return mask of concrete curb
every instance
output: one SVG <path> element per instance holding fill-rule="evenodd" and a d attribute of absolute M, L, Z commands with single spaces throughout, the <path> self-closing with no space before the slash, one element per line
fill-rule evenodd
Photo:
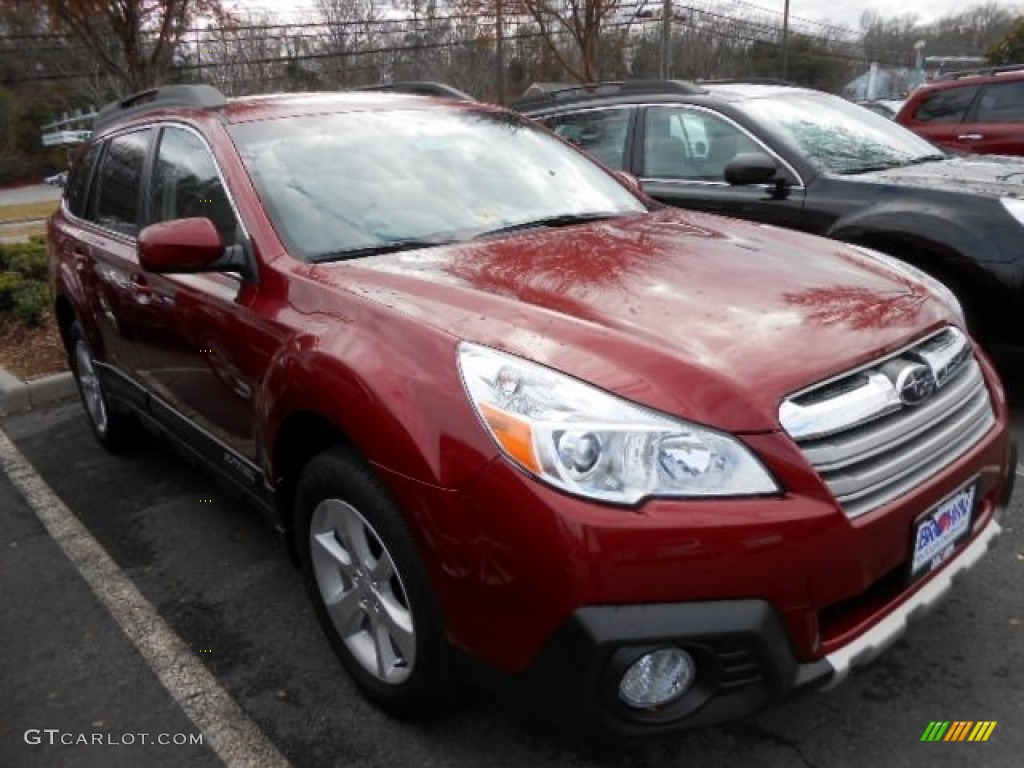
<path fill-rule="evenodd" d="M 27 381 L 21 380 L 0 366 L 0 413 L 10 413 L 27 410 L 74 396 L 78 392 L 71 372 L 60 373 Z"/>

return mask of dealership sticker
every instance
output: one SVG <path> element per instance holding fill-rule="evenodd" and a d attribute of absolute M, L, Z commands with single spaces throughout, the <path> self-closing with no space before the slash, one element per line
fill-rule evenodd
<path fill-rule="evenodd" d="M 922 742 L 936 742 L 940 741 L 951 742 L 981 742 L 988 741 L 997 724 L 997 721 L 931 721 L 920 738 Z"/>

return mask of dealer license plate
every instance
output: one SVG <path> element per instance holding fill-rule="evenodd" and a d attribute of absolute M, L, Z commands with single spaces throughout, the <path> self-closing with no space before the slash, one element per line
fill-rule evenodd
<path fill-rule="evenodd" d="M 958 543 L 969 535 L 975 505 L 978 485 L 974 482 L 951 497 L 942 502 L 918 520 L 915 526 L 911 577 L 918 577 L 938 567 L 949 558 Z"/>

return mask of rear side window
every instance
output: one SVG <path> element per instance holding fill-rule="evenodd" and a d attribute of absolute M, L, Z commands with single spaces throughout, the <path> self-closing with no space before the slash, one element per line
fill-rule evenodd
<path fill-rule="evenodd" d="M 151 128 L 115 137 L 108 142 L 98 168 L 93 220 L 102 226 L 134 237 L 139 231 L 139 194 L 146 155 L 153 133 Z"/>
<path fill-rule="evenodd" d="M 623 169 L 625 165 L 625 145 L 631 109 L 616 109 L 603 111 L 590 111 L 554 117 L 543 120 L 544 124 L 560 136 L 586 151 L 612 169 Z"/>
<path fill-rule="evenodd" d="M 1001 83 L 987 86 L 982 93 L 977 110 L 976 122 L 989 123 L 1007 123 L 1024 122 L 1024 79 L 1013 82 Z"/>
<path fill-rule="evenodd" d="M 978 85 L 936 91 L 926 96 L 916 110 L 914 119 L 921 122 L 934 123 L 958 123 L 962 122 L 978 91 Z"/>
<path fill-rule="evenodd" d="M 88 190 L 93 168 L 101 146 L 99 143 L 90 146 L 80 155 L 71 168 L 65 191 L 66 204 L 71 213 L 78 217 L 84 217 L 86 209 Z"/>

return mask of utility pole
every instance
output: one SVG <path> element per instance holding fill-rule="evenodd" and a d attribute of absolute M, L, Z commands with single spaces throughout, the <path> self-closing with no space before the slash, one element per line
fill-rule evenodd
<path fill-rule="evenodd" d="M 505 55 L 504 46 L 503 1 L 504 0 L 496 0 L 495 13 L 496 35 L 496 69 L 497 103 L 503 106 L 506 102 Z"/>
<path fill-rule="evenodd" d="M 671 79 L 671 25 L 673 9 L 672 0 L 663 0 L 661 42 L 661 79 Z"/>
<path fill-rule="evenodd" d="M 785 0 L 782 39 L 782 54 L 781 77 L 784 81 L 788 78 L 789 28 L 790 0 Z"/>

